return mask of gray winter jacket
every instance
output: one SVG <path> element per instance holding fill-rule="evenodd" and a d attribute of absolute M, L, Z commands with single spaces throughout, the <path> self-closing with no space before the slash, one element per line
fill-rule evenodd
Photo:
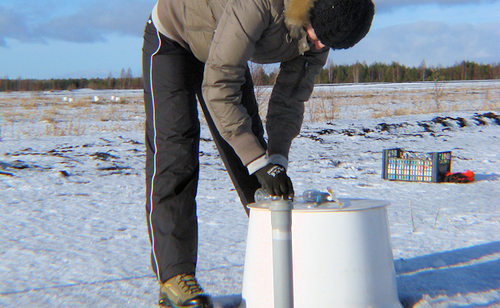
<path fill-rule="evenodd" d="M 215 123 L 223 138 L 225 138 L 252 173 L 269 162 L 279 163 L 287 167 L 288 155 L 292 140 L 299 134 L 302 123 L 304 110 L 304 102 L 308 100 L 314 87 L 314 79 L 324 65 L 328 56 L 328 48 L 317 50 L 309 44 L 303 26 L 307 21 L 307 12 L 313 0 L 159 0 L 152 14 L 154 23 L 158 30 L 168 37 L 176 41 L 189 50 L 201 61 L 205 63 L 203 87 L 203 95 Z M 244 107 L 240 105 L 241 97 L 240 87 L 245 81 L 244 76 L 248 60 L 258 63 L 281 63 L 280 70 L 269 102 L 266 127 L 268 135 L 268 154 L 264 150 L 251 130 L 251 120 Z"/>

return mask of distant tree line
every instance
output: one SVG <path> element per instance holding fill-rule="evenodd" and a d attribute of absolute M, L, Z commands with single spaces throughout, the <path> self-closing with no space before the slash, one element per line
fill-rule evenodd
<path fill-rule="evenodd" d="M 113 78 L 110 72 L 107 78 L 93 78 L 89 79 L 85 78 L 73 79 L 23 79 L 19 78 L 15 79 L 10 79 L 6 78 L 0 79 L 0 91 L 49 91 L 72 90 L 88 88 L 95 89 L 139 89 L 143 87 L 141 77 L 133 77 L 130 67 L 128 70 L 122 69 L 119 78 Z"/>
<path fill-rule="evenodd" d="M 326 84 L 387 82 L 395 83 L 425 81 L 478 80 L 500 79 L 500 63 L 486 64 L 479 64 L 474 62 L 466 61 L 458 63 L 450 67 L 434 66 L 428 67 L 424 61 L 417 67 L 408 67 L 397 62 L 390 64 L 386 64 L 377 62 L 369 65 L 365 62 L 361 63 L 360 62 L 350 65 L 340 65 L 330 62 L 324 67 L 314 81 L 318 84 Z M 268 85 L 273 84 L 278 72 L 276 70 L 268 73 L 259 65 L 252 67 L 253 76 L 255 85 Z"/>
<path fill-rule="evenodd" d="M 464 61 L 449 67 L 444 67 L 440 65 L 436 67 L 428 67 L 424 61 L 417 67 L 408 67 L 397 62 L 389 64 L 377 62 L 369 65 L 365 62 L 348 65 L 340 65 L 329 62 L 322 70 L 316 79 L 316 83 L 324 84 L 335 83 L 355 83 L 388 82 L 394 83 L 424 81 L 480 80 L 500 79 L 500 63 L 487 64 Z M 98 89 L 142 89 L 142 77 L 133 77 L 130 69 L 121 71 L 120 78 L 113 78 L 110 74 L 107 78 L 53 79 L 40 80 L 36 79 L 12 79 L 6 78 L 0 79 L 0 91 L 39 91 L 62 90 L 72 90 L 85 88 Z M 252 74 L 255 85 L 272 85 L 277 75 L 277 70 L 269 72 L 261 65 L 251 65 Z"/>
<path fill-rule="evenodd" d="M 500 79 L 500 66 L 498 63 L 490 64 L 479 64 L 474 62 L 464 61 L 448 68 L 440 65 L 436 67 L 428 67 L 424 61 L 417 67 L 408 67 L 395 62 L 391 64 L 375 63 L 368 65 L 364 62 L 351 65 L 338 65 L 330 64 L 321 71 L 317 78 L 316 83 L 359 83 L 382 82 L 389 82 L 394 83 L 424 81 L 443 81 L 466 80 L 481 80 Z"/>

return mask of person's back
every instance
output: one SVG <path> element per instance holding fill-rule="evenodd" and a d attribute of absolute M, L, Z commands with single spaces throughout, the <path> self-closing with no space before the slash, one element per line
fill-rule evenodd
<path fill-rule="evenodd" d="M 187 48 L 202 62 L 206 62 L 209 56 L 209 50 L 215 35 L 216 31 L 228 31 L 236 33 L 241 27 L 243 35 L 233 37 L 231 42 L 223 42 L 227 47 L 228 53 L 235 54 L 230 46 L 238 44 L 248 45 L 248 40 L 254 40 L 255 50 L 251 55 L 251 60 L 260 63 L 276 63 L 292 59 L 308 49 L 306 35 L 304 31 L 295 39 L 287 35 L 289 31 L 285 24 L 284 4 L 283 0 L 249 0 L 245 1 L 223 0 L 186 0 L 182 1 L 174 0 L 159 0 L 157 6 L 153 12 L 152 17 L 155 25 L 161 33 Z M 302 46 L 299 50 L 298 41 L 301 39 Z M 224 18 L 223 25 L 218 24 Z M 229 8 L 224 12 L 226 4 Z"/>

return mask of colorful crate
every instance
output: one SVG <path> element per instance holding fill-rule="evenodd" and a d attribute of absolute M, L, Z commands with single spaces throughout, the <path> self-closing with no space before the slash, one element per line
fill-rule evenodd
<path fill-rule="evenodd" d="M 400 148 L 395 148 L 393 149 L 387 149 L 383 151 L 383 155 L 382 178 L 387 180 L 421 182 L 443 182 L 445 173 L 451 172 L 451 167 L 452 151 L 424 153 L 408 152 Z"/>

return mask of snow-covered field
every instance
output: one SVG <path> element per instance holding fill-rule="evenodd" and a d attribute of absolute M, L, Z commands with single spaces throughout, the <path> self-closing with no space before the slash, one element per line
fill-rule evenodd
<path fill-rule="evenodd" d="M 348 85 L 335 87 L 318 86 L 306 109 L 306 121 L 291 150 L 289 170 L 297 194 L 312 188 L 323 190 L 330 185 L 339 197 L 384 199 L 392 202 L 388 209 L 399 295 L 406 307 L 500 307 L 500 81 L 487 82 Z M 0 307 L 154 307 L 157 299 L 157 283 L 151 270 L 144 204 L 144 159 L 142 99 L 140 91 L 102 91 L 83 90 L 45 93 L 0 93 Z M 217 298 L 241 294 L 246 235 L 248 220 L 206 128 L 203 124 L 200 158 L 201 163 L 198 202 L 200 233 L 198 277 L 205 289 Z M 417 152 L 453 151 L 452 172 L 471 170 L 477 175 L 474 183 L 462 184 L 385 181 L 381 178 L 383 150 L 397 147 Z M 111 96 L 120 97 L 119 102 L 112 102 Z M 265 97 L 268 90 L 264 89 L 259 94 Z"/>

